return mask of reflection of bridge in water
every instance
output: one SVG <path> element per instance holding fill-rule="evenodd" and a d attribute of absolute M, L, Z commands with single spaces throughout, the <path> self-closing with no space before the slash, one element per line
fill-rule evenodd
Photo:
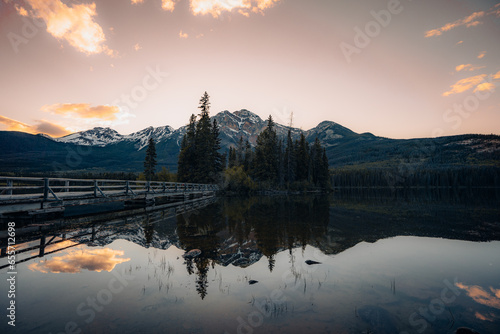
<path fill-rule="evenodd" d="M 185 201 L 154 206 L 89 215 L 56 219 L 39 224 L 33 224 L 22 227 L 16 227 L 16 239 L 15 251 L 17 264 L 62 251 L 83 244 L 95 244 L 97 241 L 127 232 L 133 232 L 137 230 L 137 224 L 146 222 L 152 224 L 208 206 L 216 201 L 215 197 L 197 198 Z M 7 230 L 0 231 L 0 245 L 1 249 L 0 262 L 0 270 L 10 266 L 6 263 L 8 252 L 7 238 Z"/>
<path fill-rule="evenodd" d="M 95 180 L 81 179 L 45 178 L 6 177 L 0 176 L 0 215 L 5 216 L 24 214 L 29 217 L 44 214 L 63 213 L 66 207 L 79 206 L 116 202 L 123 202 L 127 206 L 147 206 L 165 202 L 182 201 L 194 198 L 213 196 L 218 189 L 216 185 L 169 182 L 160 182 L 117 180 Z"/>

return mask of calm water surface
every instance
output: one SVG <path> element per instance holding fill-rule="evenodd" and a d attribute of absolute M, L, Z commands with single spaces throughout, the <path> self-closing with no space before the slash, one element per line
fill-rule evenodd
<path fill-rule="evenodd" d="M 141 212 L 111 219 L 101 216 L 84 219 L 66 219 L 67 227 L 45 231 L 45 242 L 52 241 L 43 250 L 39 249 L 41 235 L 35 232 L 18 236 L 18 250 L 29 249 L 17 255 L 16 298 L 16 328 L 7 325 L 7 268 L 0 269 L 0 285 L 2 317 L 1 333 L 454 333 L 457 328 L 466 326 L 482 333 L 500 333 L 500 213 L 498 196 L 494 193 L 467 194 L 459 193 L 365 193 L 337 194 L 331 196 L 238 198 L 210 201 L 192 210 L 165 209 L 147 213 Z M 187 260 L 183 255 L 194 248 L 202 251 L 200 256 Z M 6 258 L 1 258 L 0 266 L 7 264 Z"/>

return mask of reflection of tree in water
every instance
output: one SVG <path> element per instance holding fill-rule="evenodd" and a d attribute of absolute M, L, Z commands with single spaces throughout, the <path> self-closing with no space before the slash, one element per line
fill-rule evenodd
<path fill-rule="evenodd" d="M 228 245 L 233 242 L 228 239 L 233 237 L 240 247 L 246 247 L 247 251 L 261 254 L 267 257 L 269 270 L 272 271 L 275 265 L 275 256 L 280 250 L 304 247 L 314 241 L 324 237 L 329 220 L 329 205 L 327 197 L 263 197 L 241 198 L 227 198 L 198 211 L 177 216 L 177 232 L 182 249 L 188 251 L 194 249 L 200 249 L 202 254 L 194 259 L 186 259 L 186 267 L 189 274 L 197 274 L 196 289 L 202 299 L 206 297 L 208 285 L 207 275 L 209 270 L 209 264 L 222 263 L 219 251 L 223 244 Z"/>
<path fill-rule="evenodd" d="M 220 246 L 217 233 L 225 229 L 224 219 L 220 213 L 220 205 L 214 204 L 200 210 L 183 214 L 177 216 L 177 232 L 180 242 L 181 248 L 187 251 L 194 249 L 201 249 L 201 255 L 193 259 L 186 259 L 186 267 L 189 275 L 194 274 L 195 272 L 194 266 L 196 266 L 196 272 L 198 276 L 196 280 L 196 289 L 202 299 L 204 299 L 207 293 L 208 283 L 207 277 L 210 259 L 218 259 L 218 250 Z"/>
<path fill-rule="evenodd" d="M 145 241 L 147 246 L 149 246 L 151 243 L 153 239 L 154 231 L 154 224 L 151 223 L 148 215 L 146 217 L 142 224 L 143 226 L 145 237 Z"/>
<path fill-rule="evenodd" d="M 310 197 L 302 198 L 285 198 L 280 200 L 275 198 L 263 198 L 248 211 L 248 220 L 256 232 L 258 240 L 258 244 L 263 254 L 269 257 L 275 254 L 280 250 L 284 248 L 292 249 L 298 247 L 304 247 L 314 239 L 323 237 L 326 231 L 329 219 L 329 204 L 327 198 L 315 197 Z"/>
<path fill-rule="evenodd" d="M 198 259 L 197 258 L 196 264 L 197 270 L 196 289 L 202 300 L 203 299 L 204 299 L 207 294 L 208 282 L 207 273 L 208 275 L 209 267 L 208 269 L 209 260 L 203 257 Z"/>

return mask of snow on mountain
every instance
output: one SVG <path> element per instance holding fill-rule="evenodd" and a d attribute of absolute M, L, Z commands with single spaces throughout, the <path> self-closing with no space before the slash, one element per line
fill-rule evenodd
<path fill-rule="evenodd" d="M 56 138 L 53 140 L 60 142 L 78 144 L 76 145 L 95 146 L 105 146 L 114 143 L 118 142 L 123 139 L 123 136 L 116 131 L 109 128 L 96 127 L 90 130 L 74 133 L 60 138 Z"/>
<path fill-rule="evenodd" d="M 103 147 L 112 144 L 124 142 L 130 142 L 134 144 L 135 149 L 139 151 L 146 148 L 149 138 L 153 138 L 156 143 L 168 140 L 173 140 L 179 147 L 186 129 L 186 125 L 174 130 L 171 126 L 151 127 L 126 135 L 122 135 L 112 129 L 99 127 L 86 131 L 79 132 L 60 138 L 53 139 L 60 142 L 91 146 L 99 146 Z M 244 141 L 248 140 L 251 146 L 255 146 L 259 134 L 264 130 L 267 125 L 267 120 L 264 120 L 256 114 L 246 109 L 243 109 L 232 113 L 226 110 L 215 115 L 211 118 L 216 120 L 219 126 L 222 148 L 226 149 L 231 146 L 235 146 L 242 137 Z M 275 127 L 278 137 L 285 139 L 290 129 L 293 140 L 298 139 L 302 132 L 308 141 L 313 141 L 316 136 L 324 143 L 328 146 L 334 145 L 337 140 L 355 135 L 356 133 L 334 122 L 325 121 L 321 123 L 316 127 L 310 130 L 306 131 L 296 128 L 292 128 L 276 123 Z"/>
<path fill-rule="evenodd" d="M 107 128 L 97 127 L 90 130 L 75 133 L 59 138 L 55 138 L 54 140 L 61 142 L 87 146 L 98 146 L 102 147 L 124 141 L 134 142 L 137 150 L 141 150 L 146 146 L 149 139 L 151 137 L 157 142 L 169 137 L 172 133 L 174 131 L 172 127 L 168 126 L 158 127 L 159 128 L 150 127 L 128 135 L 122 135 L 113 129 Z"/>
<path fill-rule="evenodd" d="M 161 141 L 170 137 L 174 131 L 173 127 L 168 126 L 156 127 L 158 128 L 149 127 L 140 131 L 124 136 L 122 140 L 135 142 L 135 146 L 137 150 L 141 150 L 147 146 L 149 138 L 153 138 L 155 141 L 157 143 Z"/>

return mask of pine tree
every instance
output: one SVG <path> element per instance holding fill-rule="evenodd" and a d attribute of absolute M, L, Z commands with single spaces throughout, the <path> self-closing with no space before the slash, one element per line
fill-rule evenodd
<path fill-rule="evenodd" d="M 201 98 L 199 107 L 201 111 L 199 120 L 196 125 L 196 134 L 195 139 L 196 147 L 195 151 L 196 161 L 196 166 L 195 168 L 193 182 L 198 183 L 209 183 L 209 175 L 211 168 L 212 159 L 211 158 L 212 130 L 209 114 L 209 103 L 207 94 L 205 91 L 205 95 Z"/>
<path fill-rule="evenodd" d="M 210 105 L 208 93 L 206 91 L 200 100 L 199 110 L 200 108 L 199 121 L 196 121 L 196 116 L 192 115 L 190 121 L 187 131 L 183 139 L 179 156 L 178 165 L 178 178 L 181 182 L 204 183 L 212 183 L 216 181 L 220 172 L 221 172 L 225 163 L 224 155 L 218 153 L 221 147 L 220 142 L 219 129 L 216 120 L 211 123 L 209 113 Z"/>
<path fill-rule="evenodd" d="M 219 152 L 221 148 L 221 144 L 220 133 L 218 125 L 216 120 L 214 118 L 212 125 L 212 129 L 211 148 L 210 150 L 212 162 L 212 166 L 210 178 L 214 181 L 216 180 L 218 174 L 222 172 L 225 164 L 225 159 L 224 155 Z"/>
<path fill-rule="evenodd" d="M 274 122 L 271 115 L 268 119 L 268 124 L 265 130 L 259 134 L 257 141 L 257 145 L 255 150 L 254 169 L 253 173 L 257 180 L 265 182 L 276 182 L 279 164 L 278 144 L 276 132 L 274 128 Z"/>
<path fill-rule="evenodd" d="M 156 166 L 157 162 L 156 161 L 157 154 L 156 153 L 155 142 L 153 138 L 149 138 L 148 145 L 146 152 L 146 156 L 144 162 L 144 174 L 147 180 L 150 181 L 152 180 L 155 174 Z"/>
<path fill-rule="evenodd" d="M 231 147 L 229 148 L 228 159 L 228 168 L 232 168 L 236 166 L 236 150 Z"/>
<path fill-rule="evenodd" d="M 196 116 L 192 114 L 185 134 L 182 141 L 178 161 L 178 175 L 177 177 L 179 182 L 189 182 L 193 179 L 194 175 L 194 170 L 196 161 L 195 152 L 196 123 Z"/>
<path fill-rule="evenodd" d="M 327 157 L 325 148 L 323 148 L 322 161 L 321 173 L 321 177 L 319 181 L 321 187 L 328 189 L 331 189 L 330 174 L 328 158 Z"/>
<path fill-rule="evenodd" d="M 246 140 L 244 148 L 244 156 L 243 163 L 244 171 L 248 174 L 252 173 L 251 172 L 254 156 L 254 153 L 248 140 Z"/>
<path fill-rule="evenodd" d="M 310 153 L 310 161 L 312 181 L 315 186 L 320 186 L 320 181 L 323 176 L 323 149 L 317 136 L 315 141 L 311 148 Z"/>
<path fill-rule="evenodd" d="M 236 159 L 236 165 L 239 166 L 243 165 L 244 161 L 245 146 L 245 142 L 243 141 L 243 137 L 241 136 L 238 142 L 235 153 Z"/>
<path fill-rule="evenodd" d="M 295 145 L 296 165 L 296 181 L 308 181 L 309 175 L 309 146 L 307 142 L 303 133 L 301 133 L 300 140 L 295 141 Z"/>
<path fill-rule="evenodd" d="M 296 159 L 295 152 L 291 135 L 291 130 L 288 131 L 286 146 L 284 154 L 284 166 L 285 172 L 284 180 L 288 187 L 295 181 L 296 171 Z"/>

